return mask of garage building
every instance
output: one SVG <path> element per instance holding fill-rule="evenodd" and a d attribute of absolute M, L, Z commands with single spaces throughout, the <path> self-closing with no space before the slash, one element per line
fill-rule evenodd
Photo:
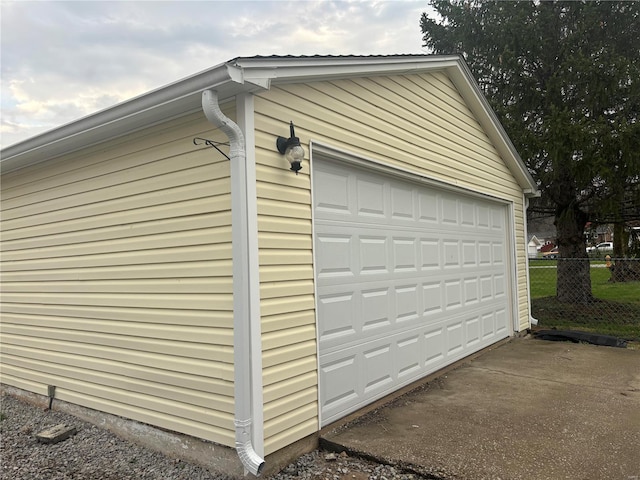
<path fill-rule="evenodd" d="M 395 56 L 240 57 L 2 150 L 2 386 L 10 393 L 46 399 L 53 392 L 57 406 L 129 420 L 176 435 L 186 456 L 230 475 L 270 472 L 316 445 L 319 429 L 421 378 L 530 326 L 525 219 L 527 199 L 537 193 L 535 184 L 460 56 L 397 55 Z M 297 173 L 276 146 L 279 136 L 283 146 L 299 140 L 305 154 Z M 158 440 L 157 448 L 171 448 L 169 440 Z"/>

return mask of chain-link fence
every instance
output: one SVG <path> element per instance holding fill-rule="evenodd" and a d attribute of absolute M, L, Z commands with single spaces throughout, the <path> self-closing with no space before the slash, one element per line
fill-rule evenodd
<path fill-rule="evenodd" d="M 538 320 L 538 327 L 549 329 L 574 330 L 611 335 L 629 340 L 640 341 L 640 259 L 550 259 L 530 259 L 529 265 L 532 316 Z"/>

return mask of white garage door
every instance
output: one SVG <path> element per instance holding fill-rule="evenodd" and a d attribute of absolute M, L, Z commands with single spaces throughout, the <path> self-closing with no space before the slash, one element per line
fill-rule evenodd
<path fill-rule="evenodd" d="M 321 422 L 325 425 L 421 377 L 510 335 L 510 301 L 508 297 L 507 208 L 503 204 L 475 196 L 468 196 L 388 175 L 315 157 L 313 170 L 315 258 L 319 347 Z"/>

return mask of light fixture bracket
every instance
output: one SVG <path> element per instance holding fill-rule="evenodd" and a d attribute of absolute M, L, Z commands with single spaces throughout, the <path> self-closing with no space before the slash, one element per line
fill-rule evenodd
<path fill-rule="evenodd" d="M 278 150 L 280 154 L 284 155 L 286 151 L 288 144 L 288 139 L 281 136 L 277 137 L 276 145 Z"/>

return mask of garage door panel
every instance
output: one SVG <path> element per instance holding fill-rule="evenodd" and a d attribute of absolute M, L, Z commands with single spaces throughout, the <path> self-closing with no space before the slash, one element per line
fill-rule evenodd
<path fill-rule="evenodd" d="M 476 218 L 476 211 L 475 204 L 471 201 L 466 201 L 462 200 L 464 201 L 460 201 L 460 222 L 462 226 L 475 227 L 477 223 Z"/>
<path fill-rule="evenodd" d="M 390 288 L 386 286 L 376 288 L 365 289 L 360 292 L 361 298 L 360 304 L 361 308 L 360 316 L 362 319 L 362 333 L 371 334 L 381 329 L 388 328 L 391 324 L 392 313 L 390 307 Z"/>
<path fill-rule="evenodd" d="M 362 175 L 356 179 L 356 207 L 355 215 L 359 217 L 371 220 L 384 220 L 388 215 L 388 203 L 385 193 L 385 186 L 383 181 L 376 177 L 366 175 Z"/>
<path fill-rule="evenodd" d="M 386 236 L 376 235 L 360 234 L 358 237 L 360 257 L 359 255 L 360 264 L 359 269 L 360 273 L 370 275 L 381 274 L 385 274 L 389 273 L 387 254 L 389 249 L 388 244 L 388 239 Z"/>
<path fill-rule="evenodd" d="M 505 245 L 503 241 L 487 241 L 478 239 L 466 240 L 450 238 L 437 238 L 420 235 L 425 232 L 414 232 L 412 237 L 403 231 L 403 235 L 382 234 L 379 227 L 318 222 L 315 231 L 315 251 L 317 276 L 320 281 L 332 276 L 331 281 L 340 281 L 339 277 L 348 277 L 344 281 L 365 281 L 378 275 L 384 277 L 407 274 L 434 275 L 436 270 L 473 272 L 474 271 L 489 271 L 504 272 L 505 256 Z"/>
<path fill-rule="evenodd" d="M 488 266 L 492 265 L 492 242 L 488 241 L 480 240 L 478 242 L 478 257 L 480 266 Z"/>
<path fill-rule="evenodd" d="M 361 348 L 345 355 L 349 349 L 340 349 L 320 356 L 320 390 L 323 424 L 329 423 L 353 411 L 457 360 L 494 342 L 494 334 L 483 339 L 479 338 L 480 318 L 488 319 L 488 324 L 493 324 L 493 315 L 488 312 L 484 315 L 459 316 L 451 321 L 441 322 L 432 326 L 424 326 L 405 332 L 400 332 L 360 344 Z"/>
<path fill-rule="evenodd" d="M 360 326 L 356 324 L 358 317 L 355 302 L 356 294 L 353 292 L 340 292 L 342 293 L 324 295 L 318 299 L 318 313 L 324 320 L 319 327 L 319 336 L 321 341 L 326 342 L 330 341 L 341 342 L 345 339 L 356 335 L 361 330 Z"/>
<path fill-rule="evenodd" d="M 418 221 L 422 224 L 430 225 L 437 224 L 439 219 L 438 210 L 438 195 L 435 193 L 418 191 Z"/>
<path fill-rule="evenodd" d="M 477 265 L 478 261 L 477 251 L 478 249 L 478 242 L 471 240 L 463 240 L 461 245 L 462 255 L 462 263 L 464 267 L 473 267 Z"/>
<path fill-rule="evenodd" d="M 509 335 L 506 207 L 492 200 L 440 189 L 355 167 L 314 158 L 313 184 L 314 198 L 314 248 L 319 348 L 321 421 L 324 425 L 397 389 Z"/>
<path fill-rule="evenodd" d="M 346 276 L 353 276 L 354 274 L 352 235 L 339 233 L 327 234 L 320 232 L 316 233 L 316 263 L 320 268 L 317 273 L 319 278 L 327 277 Z"/>
<path fill-rule="evenodd" d="M 330 215 L 336 218 L 344 218 L 352 213 L 349 209 L 352 202 L 350 199 L 349 177 L 339 172 L 331 172 L 324 170 L 318 170 L 314 172 L 316 182 L 322 184 L 324 188 L 314 191 L 315 199 L 315 208 L 317 212 L 321 212 L 326 215 Z"/>
<path fill-rule="evenodd" d="M 503 308 L 495 311 L 494 316 L 495 333 L 499 338 L 503 338 L 509 335 L 508 328 L 507 329 L 508 321 L 508 316 L 507 309 Z"/>
<path fill-rule="evenodd" d="M 378 335 L 386 335 L 391 330 L 406 330 L 422 325 L 428 325 L 456 316 L 461 309 L 470 314 L 475 313 L 479 314 L 488 308 L 504 308 L 504 275 L 468 276 L 461 278 L 453 274 L 441 280 L 430 280 L 423 277 L 417 277 L 354 283 L 341 283 L 323 287 L 317 297 L 318 319 L 318 339 L 321 350 L 339 345 L 345 346 L 353 342 L 367 341 Z"/>
<path fill-rule="evenodd" d="M 438 367 L 438 366 L 443 364 L 445 356 L 445 327 L 440 323 L 427 329 L 426 329 L 422 336 L 424 343 L 424 365 L 426 371 L 435 371 Z"/>
<path fill-rule="evenodd" d="M 444 311 L 443 292 L 445 283 L 439 280 L 438 281 L 426 282 L 422 284 L 423 304 L 422 310 L 425 317 L 434 316 Z"/>
<path fill-rule="evenodd" d="M 413 223 L 417 219 L 416 198 L 414 189 L 407 186 L 393 185 L 390 186 L 391 194 L 391 211 L 390 211 L 392 220 L 400 222 L 408 222 Z"/>
<path fill-rule="evenodd" d="M 339 412 L 347 410 L 357 404 L 358 399 L 361 388 L 359 384 L 358 367 L 355 354 L 347 356 L 337 356 L 334 358 L 326 358 L 320 367 L 321 401 L 324 409 L 329 412 Z"/>
<path fill-rule="evenodd" d="M 494 283 L 493 281 L 494 289 L 493 294 L 495 299 L 500 299 L 506 295 L 505 284 L 505 276 L 501 274 L 497 274 L 493 276 Z"/>
<path fill-rule="evenodd" d="M 362 373 L 364 380 L 363 393 L 366 397 L 372 394 L 372 392 L 384 390 L 393 383 L 392 352 L 392 345 L 385 343 L 378 345 L 363 352 L 362 357 L 362 365 L 363 363 Z"/>
<path fill-rule="evenodd" d="M 478 277 L 468 277 L 463 279 L 463 289 L 464 305 L 473 305 L 479 303 L 479 281 Z"/>
<path fill-rule="evenodd" d="M 504 212 L 499 208 L 491 208 L 491 229 L 495 231 L 502 232 L 505 228 L 505 219 Z"/>
<path fill-rule="evenodd" d="M 452 225 L 458 226 L 458 204 L 457 200 L 451 196 L 447 195 L 442 195 L 440 201 L 441 211 L 441 215 L 440 219 L 442 223 Z"/>
<path fill-rule="evenodd" d="M 504 243 L 500 242 L 491 242 L 492 254 L 492 264 L 496 266 L 503 265 L 504 261 L 504 247 L 505 249 Z"/>
<path fill-rule="evenodd" d="M 446 328 L 446 334 L 447 356 L 451 356 L 456 354 L 462 352 L 464 345 L 464 328 L 463 321 L 462 320 L 449 323 Z"/>
<path fill-rule="evenodd" d="M 462 307 L 461 282 L 459 278 L 454 278 L 456 279 L 449 280 L 445 282 L 445 310 L 451 310 Z"/>
<path fill-rule="evenodd" d="M 432 271 L 441 268 L 440 255 L 441 244 L 438 238 L 421 237 L 420 242 L 420 265 L 422 270 L 426 273 L 430 270 Z"/>
<path fill-rule="evenodd" d="M 398 339 L 396 342 L 398 362 L 398 379 L 412 378 L 416 375 L 418 375 L 422 367 L 421 362 L 422 352 L 425 348 L 421 343 L 421 336 L 419 332 L 415 333 L 412 332 L 407 335 Z"/>
<path fill-rule="evenodd" d="M 466 342 L 466 347 L 473 347 L 481 341 L 480 328 L 480 316 L 475 316 L 468 319 L 465 325 L 466 330 L 465 334 Z"/>
<path fill-rule="evenodd" d="M 318 316 L 325 316 L 325 321 L 318 323 L 318 340 L 321 353 L 331 353 L 336 350 L 356 348 L 364 343 L 387 337 L 395 332 L 401 334 L 423 328 L 431 328 L 442 323 L 453 324 L 460 321 L 461 312 L 467 317 L 476 318 L 499 309 L 503 311 L 504 303 L 498 300 L 475 305 L 475 308 L 465 308 L 461 306 L 444 311 L 437 312 L 415 313 L 412 309 L 406 316 L 402 315 L 403 310 L 385 300 L 385 305 L 379 312 L 371 308 L 365 313 L 361 309 L 367 301 L 363 295 L 366 291 L 354 291 L 353 295 L 328 295 L 329 302 L 321 298 L 318 303 Z M 506 327 L 501 331 L 496 329 L 494 320 L 487 319 L 486 333 L 483 339 L 489 334 L 494 336 L 499 333 L 506 332 Z M 394 289 L 389 289 L 389 294 L 394 295 Z M 499 321 L 506 321 L 506 317 L 501 317 Z M 350 302 L 344 306 L 343 302 Z"/>
<path fill-rule="evenodd" d="M 418 239 L 407 236 L 395 236 L 391 238 L 392 246 L 392 256 L 393 260 L 392 267 L 393 272 L 418 272 L 418 267 L 417 262 L 419 258 L 417 254 L 417 243 Z"/>
<path fill-rule="evenodd" d="M 320 363 L 320 376 L 321 384 L 320 395 L 323 408 L 323 418 L 337 418 L 364 405 L 363 398 L 378 398 L 393 387 L 395 381 L 393 375 L 393 349 L 392 338 L 380 338 L 363 345 L 356 353 L 343 358 L 344 350 L 339 350 L 333 353 L 322 355 Z"/>
<path fill-rule="evenodd" d="M 374 223 L 394 224 L 398 226 L 420 224 L 436 224 L 447 229 L 453 227 L 458 231 L 462 229 L 478 231 L 503 230 L 505 223 L 502 205 L 478 205 L 475 199 L 461 199 L 457 193 L 428 188 L 408 182 L 359 171 L 347 166 L 333 166 L 330 172 L 321 166 L 314 165 L 314 185 L 323 185 L 323 192 L 314 191 L 316 212 L 321 212 L 324 218 L 347 221 L 359 218 Z"/>
<path fill-rule="evenodd" d="M 418 288 L 417 284 L 406 284 L 397 286 L 393 288 L 394 308 L 394 316 L 399 328 L 403 323 L 418 320 L 418 312 L 420 309 L 419 303 Z"/>
<path fill-rule="evenodd" d="M 479 276 L 480 288 L 480 301 L 485 302 L 491 300 L 493 297 L 493 275 L 485 275 L 480 277 Z"/>

